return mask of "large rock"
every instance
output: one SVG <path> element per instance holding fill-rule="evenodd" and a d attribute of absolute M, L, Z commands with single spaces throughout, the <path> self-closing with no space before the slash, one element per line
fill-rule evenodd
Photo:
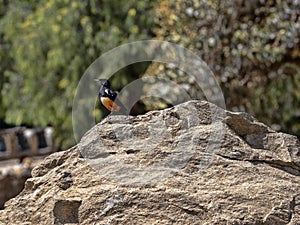
<path fill-rule="evenodd" d="M 226 118 L 211 116 L 211 112 L 222 114 L 222 110 L 203 101 L 191 101 L 163 111 L 153 111 L 139 117 L 111 116 L 87 132 L 78 145 L 66 151 L 55 153 L 48 157 L 32 171 L 33 178 L 28 179 L 22 193 L 15 198 L 6 203 L 6 208 L 0 212 L 0 221 L 5 224 L 174 224 L 300 224 L 300 143 L 296 137 L 282 133 L 277 133 L 247 114 L 241 113 L 226 112 Z M 224 123 L 218 123 L 219 118 Z"/>

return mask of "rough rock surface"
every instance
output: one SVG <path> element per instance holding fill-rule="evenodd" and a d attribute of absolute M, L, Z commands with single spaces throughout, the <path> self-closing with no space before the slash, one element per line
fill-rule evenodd
<path fill-rule="evenodd" d="M 28 179 L 22 193 L 6 203 L 6 208 L 0 212 L 0 224 L 177 224 L 300 224 L 300 143 L 296 137 L 282 133 L 277 133 L 245 113 L 226 112 L 226 117 L 223 121 L 224 136 L 218 149 L 209 150 L 208 146 L 215 144 L 216 138 L 220 132 L 220 126 L 212 122 L 210 112 L 217 108 L 203 101 L 192 101 L 161 111 L 153 111 L 137 117 L 113 116 L 109 117 L 86 133 L 78 145 L 66 151 L 52 154 L 32 171 L 32 178 Z"/>

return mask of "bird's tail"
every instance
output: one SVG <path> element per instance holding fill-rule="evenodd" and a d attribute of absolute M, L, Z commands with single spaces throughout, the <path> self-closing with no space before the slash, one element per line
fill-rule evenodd
<path fill-rule="evenodd" d="M 129 115 L 129 111 L 128 110 L 118 98 L 116 98 L 115 100 L 116 106 L 117 104 L 120 108 L 121 109 L 117 111 L 113 111 L 112 114 L 115 115 Z"/>

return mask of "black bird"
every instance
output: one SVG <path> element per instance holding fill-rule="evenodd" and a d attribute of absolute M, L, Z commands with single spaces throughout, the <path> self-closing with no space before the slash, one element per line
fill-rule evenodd
<path fill-rule="evenodd" d="M 117 92 L 115 92 L 110 89 L 111 85 L 108 79 L 94 79 L 96 82 L 100 84 L 99 95 L 99 99 L 101 102 L 109 111 L 114 112 L 119 112 L 125 114 L 126 114 L 127 110 L 123 104 L 118 100 L 117 96 Z"/>

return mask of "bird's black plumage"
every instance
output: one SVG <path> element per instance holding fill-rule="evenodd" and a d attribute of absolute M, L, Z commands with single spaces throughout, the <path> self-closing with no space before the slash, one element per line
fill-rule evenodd
<path fill-rule="evenodd" d="M 117 96 L 117 92 L 111 90 L 111 85 L 108 79 L 96 79 L 94 80 L 100 84 L 99 94 L 99 98 L 101 102 L 109 111 L 120 112 L 125 114 L 127 111 L 123 104 L 118 100 Z"/>

